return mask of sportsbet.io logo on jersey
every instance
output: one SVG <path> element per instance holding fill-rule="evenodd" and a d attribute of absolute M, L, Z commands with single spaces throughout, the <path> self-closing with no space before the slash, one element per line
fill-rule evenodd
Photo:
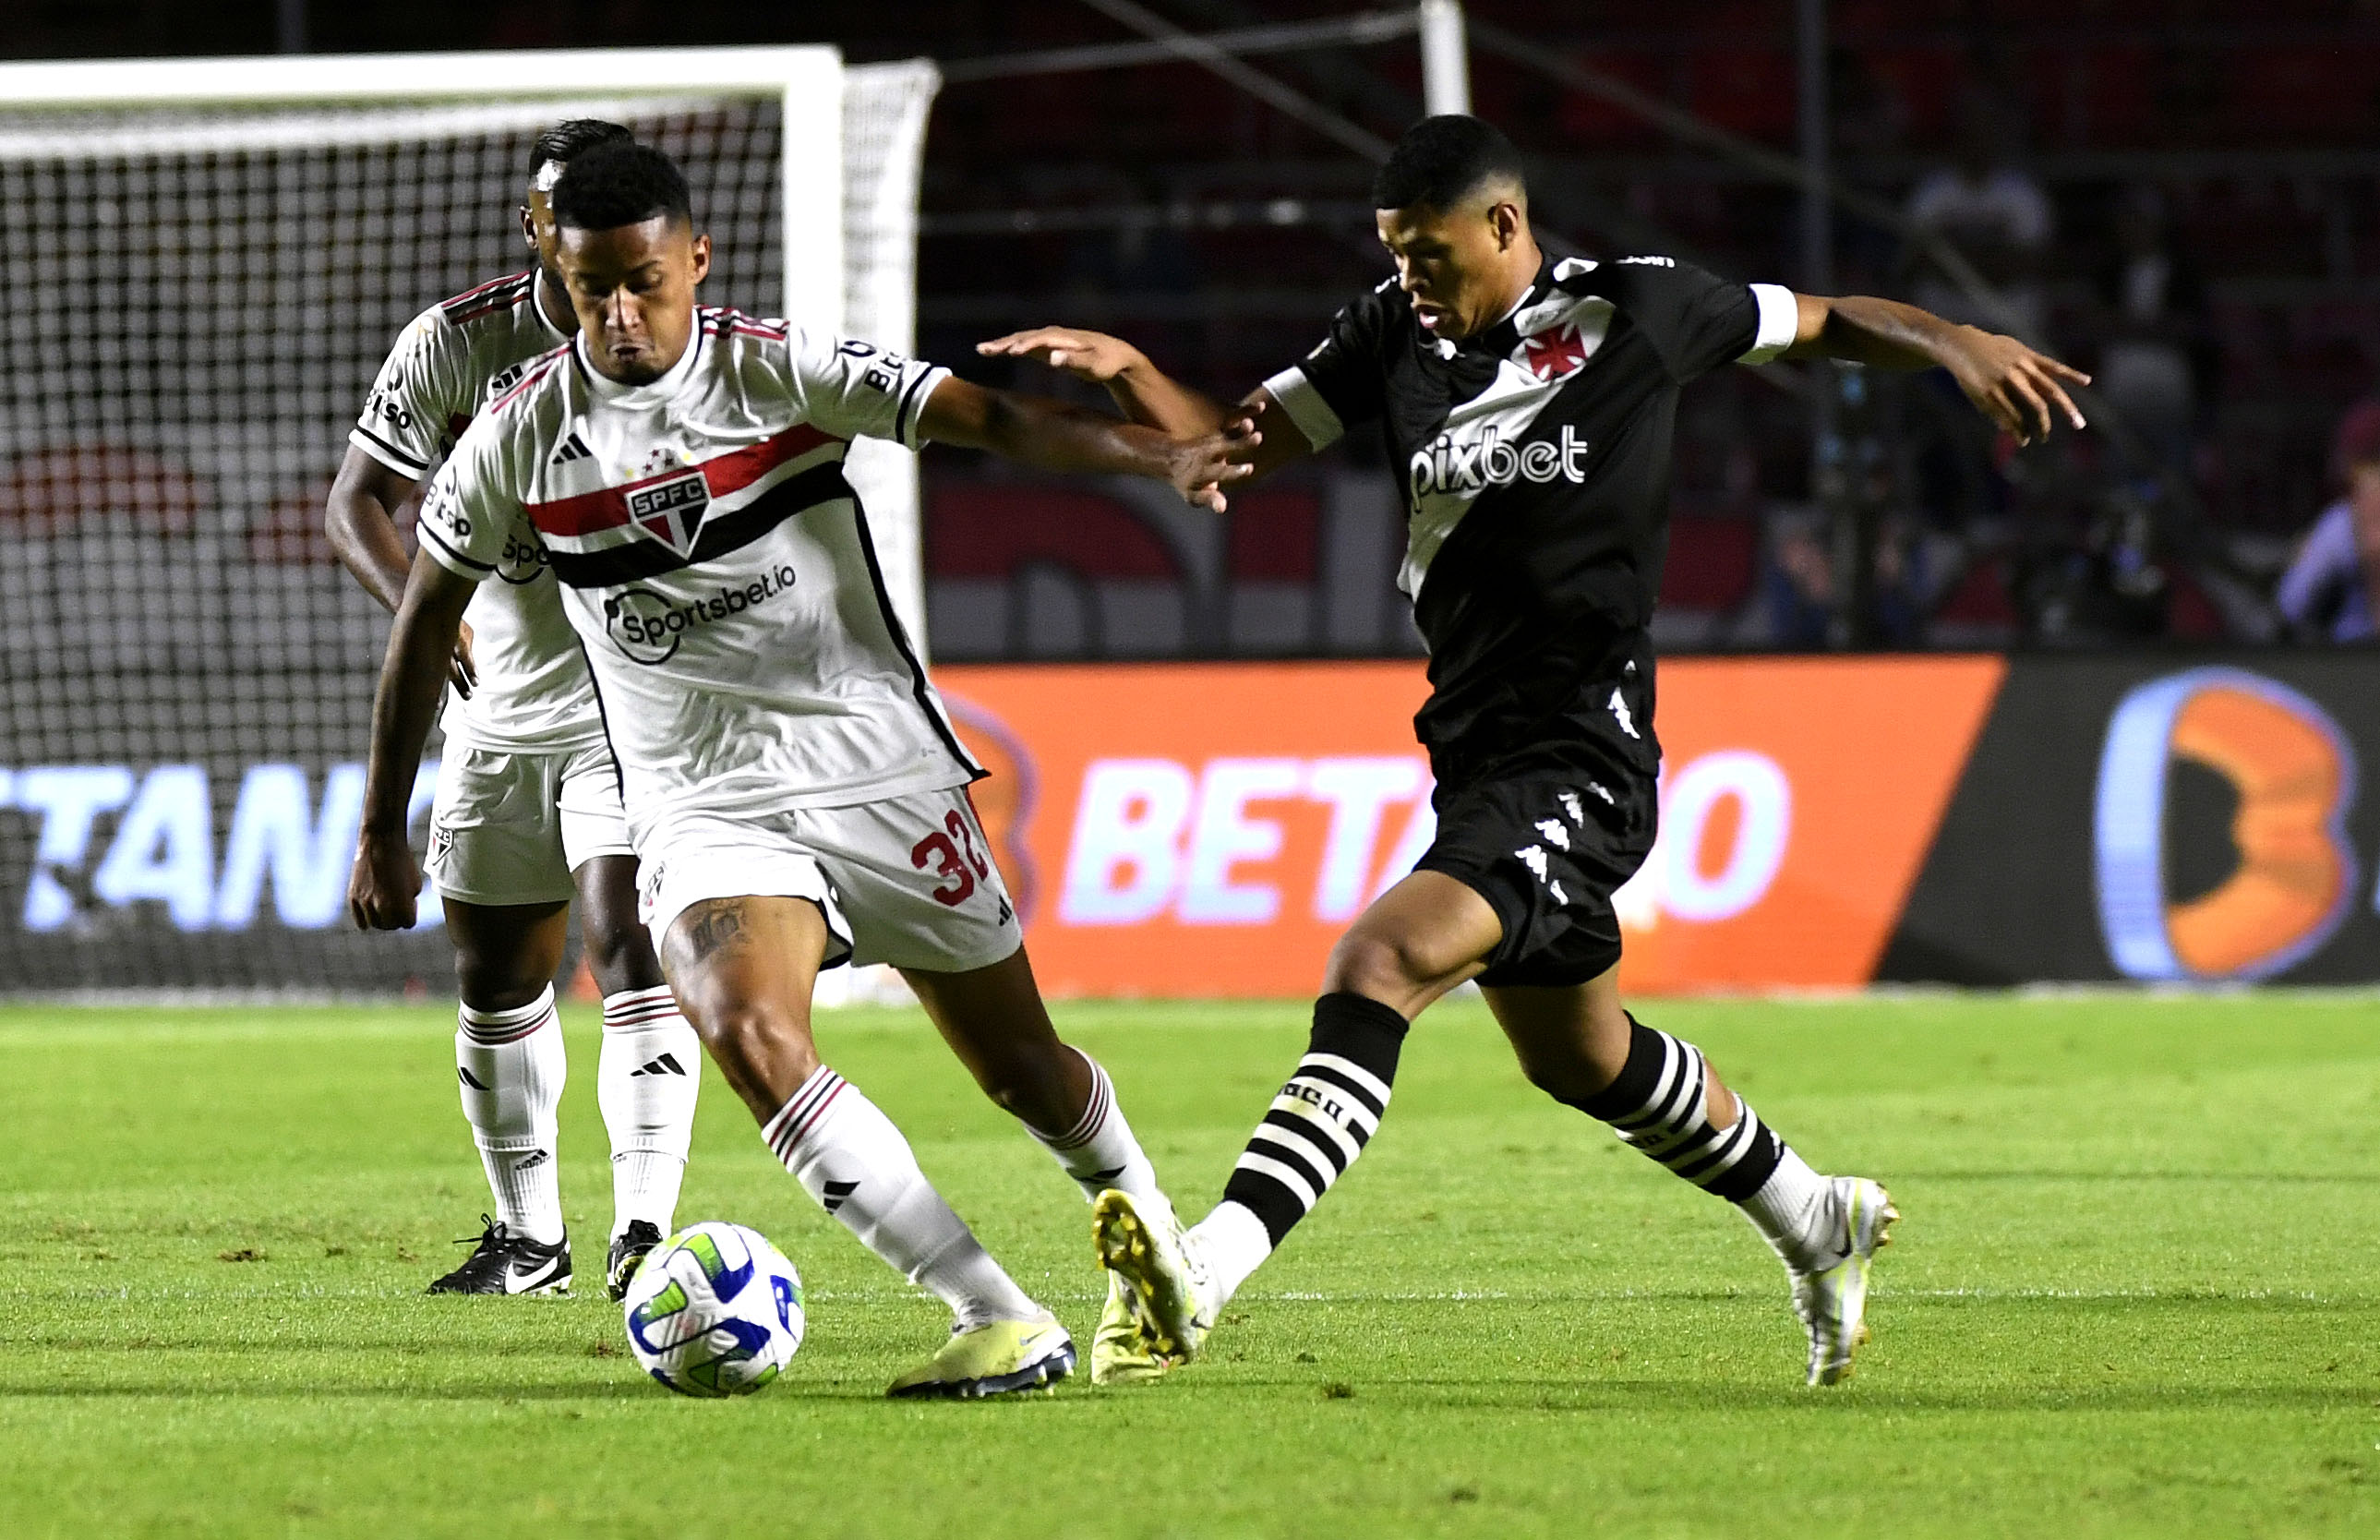
<path fill-rule="evenodd" d="M 551 559 L 547 549 L 532 531 L 516 523 L 508 529 L 504 545 L 496 568 L 496 576 L 504 582 L 518 587 L 534 583 L 545 572 Z"/>
<path fill-rule="evenodd" d="M 1569 424 L 1562 425 L 1558 437 L 1516 443 L 1505 441 L 1500 425 L 1490 424 L 1475 439 L 1463 443 L 1450 433 L 1413 454 L 1409 467 L 1410 492 L 1415 500 L 1430 494 L 1475 493 L 1493 485 L 1508 485 L 1519 480 L 1543 484 L 1559 479 L 1584 484 L 1591 444 Z"/>
<path fill-rule="evenodd" d="M 796 574 L 792 564 L 786 564 L 738 588 L 719 589 L 707 597 L 680 601 L 645 588 L 629 588 L 603 601 L 608 636 L 622 654 L 636 662 L 652 666 L 674 657 L 685 637 L 698 628 L 753 609 L 795 588 Z"/>

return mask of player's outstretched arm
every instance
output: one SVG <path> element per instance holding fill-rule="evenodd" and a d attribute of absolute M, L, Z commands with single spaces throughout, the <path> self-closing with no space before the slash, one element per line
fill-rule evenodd
<path fill-rule="evenodd" d="M 474 584 L 450 572 L 425 551 L 415 559 L 399 604 L 377 687 L 358 847 L 349 883 L 349 912 L 359 928 L 403 929 L 415 922 L 420 879 L 406 833 L 412 785 L 436 714 L 446 669 Z"/>
<path fill-rule="evenodd" d="M 350 443 L 327 499 L 325 523 L 328 539 L 339 562 L 373 598 L 394 613 L 404 595 L 411 567 L 397 528 L 396 515 L 419 494 L 419 484 Z M 476 681 L 468 626 L 460 626 L 449 674 L 459 694 L 468 698 Z"/>
<path fill-rule="evenodd" d="M 1260 386 L 1234 406 L 1226 406 L 1163 374 L 1138 348 L 1112 335 L 1076 328 L 1043 327 L 1013 333 L 978 345 L 978 352 L 985 357 L 1037 358 L 1084 381 L 1104 386 L 1129 421 L 1160 430 L 1177 439 L 1191 439 L 1224 430 L 1232 421 L 1244 417 L 1257 425 L 1260 441 L 1250 462 L 1249 480 L 1259 479 L 1282 465 L 1314 452 L 1304 433 L 1273 402 L 1269 393 Z"/>
<path fill-rule="evenodd" d="M 2090 376 L 2036 350 L 2017 338 L 1956 323 L 1912 305 L 1873 297 L 1826 297 L 1797 294 L 1798 321 L 1795 342 L 1780 356 L 1787 358 L 1834 358 L 1897 370 L 1945 367 L 1976 407 L 2022 443 L 2048 435 L 2059 415 L 2079 430 L 2086 422 L 2064 386 L 2090 383 Z"/>
<path fill-rule="evenodd" d="M 1037 468 L 1064 473 L 1130 474 L 1169 482 L 1186 501 L 1221 513 L 1226 506 L 1225 490 L 1246 478 L 1262 437 L 1245 416 L 1193 438 L 1177 438 L 1149 426 L 1124 422 L 1058 401 L 985 388 L 947 377 L 937 385 L 921 412 L 918 425 L 921 437 L 954 446 L 985 449 Z"/>

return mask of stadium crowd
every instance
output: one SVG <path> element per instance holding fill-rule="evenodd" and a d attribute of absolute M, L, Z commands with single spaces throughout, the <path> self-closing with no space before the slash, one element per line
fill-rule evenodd
<path fill-rule="evenodd" d="M 2340 637 L 2351 610 L 2310 621 L 2283 574 L 2341 545 L 2333 428 L 2380 379 L 2380 190 L 2349 151 L 2380 127 L 2368 82 L 2380 60 L 2380 18 L 2347 0 L 2208 0 L 2180 18 L 2157 0 L 1998 4 L 1985 17 L 1952 0 L 1842 0 L 1829 6 L 1831 151 L 1841 184 L 1898 207 L 1908 228 L 1837 217 L 1832 284 L 1973 314 L 1973 299 L 1920 255 L 1911 229 L 1953 239 L 2031 334 L 2095 372 L 2101 433 L 2022 451 L 1973 426 L 1941 381 L 1839 382 L 1834 438 L 1814 430 L 1815 374 L 1712 382 L 1686 398 L 1661 641 L 1675 648 L 1949 647 Z M 1047 72 L 1023 55 L 1123 37 L 1092 8 L 1011 0 L 926 0 L 894 9 L 834 0 L 778 15 L 700 0 L 433 4 L 256 6 L 228 19 L 180 6 L 31 6 L 0 49 L 24 56 L 271 51 L 293 12 L 311 50 L 839 41 L 855 60 L 931 55 L 953 67 L 929 134 L 920 280 L 922 351 L 963 358 L 977 339 L 1057 318 L 1127 328 L 1182 377 L 1216 387 L 1276 368 L 1353 283 L 1386 271 L 1363 201 L 1363 160 L 1188 64 Z M 1381 653 L 1417 647 L 1387 588 L 1398 515 L 1373 446 L 1354 443 L 1226 524 L 1197 524 L 1121 491 L 1066 494 L 948 457 L 929 469 L 929 537 L 937 643 L 954 658 Z M 1802 282 L 1797 191 L 1670 139 L 1658 127 L 1475 42 L 1475 97 L 1532 158 L 1548 231 L 1589 253 L 1662 250 L 1730 276 Z M 1731 0 L 1658 21 L 1617 1 L 1477 0 L 1476 20 L 1773 149 L 1795 144 L 1795 63 L 1789 6 Z M 1410 40 L 1266 55 L 1260 67 L 1324 110 L 1388 136 L 1420 110 Z M 1158 11 L 1194 32 L 1346 14 L 1325 0 L 1168 0 Z"/>

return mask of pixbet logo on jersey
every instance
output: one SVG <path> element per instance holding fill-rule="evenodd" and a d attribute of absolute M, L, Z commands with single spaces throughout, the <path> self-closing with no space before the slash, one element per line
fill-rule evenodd
<path fill-rule="evenodd" d="M 738 587 L 718 589 L 709 595 L 679 601 L 644 588 L 629 588 L 602 601 L 608 633 L 623 655 L 641 664 L 660 664 L 673 656 L 689 631 L 759 606 L 794 588 L 797 575 L 790 563 Z"/>
<path fill-rule="evenodd" d="M 1591 446 L 1569 423 L 1561 426 L 1559 437 L 1519 443 L 1505 442 L 1500 427 L 1491 424 L 1475 439 L 1464 443 L 1449 433 L 1414 455 L 1409 468 L 1410 491 L 1416 500 L 1425 495 L 1479 491 L 1491 485 L 1508 485 L 1519 479 L 1546 484 L 1558 479 L 1583 484 Z"/>

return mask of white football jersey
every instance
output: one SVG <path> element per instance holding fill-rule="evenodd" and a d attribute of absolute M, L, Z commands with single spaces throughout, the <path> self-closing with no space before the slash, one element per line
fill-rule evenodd
<path fill-rule="evenodd" d="M 538 304 L 538 277 L 534 271 L 493 281 L 427 309 L 404 331 L 382 368 L 349 442 L 390 468 L 418 482 L 429 476 L 485 405 L 517 383 L 534 361 L 566 342 Z M 450 692 L 443 724 L 449 738 L 496 752 L 561 752 L 602 742 L 602 728 L 589 676 L 534 532 L 523 526 L 506 542 L 494 569 L 499 581 L 482 586 L 467 611 L 478 682 L 468 699 Z"/>
<path fill-rule="evenodd" d="M 534 526 L 591 666 L 632 831 L 639 837 L 662 815 L 687 810 L 739 812 L 852 806 L 962 784 L 983 773 L 959 743 L 889 601 L 863 511 L 843 472 L 848 441 L 862 434 L 917 447 L 921 406 L 948 371 L 872 347 L 705 307 L 685 355 L 661 380 L 634 388 L 606 380 L 587 362 L 583 340 L 539 363 L 467 431 L 424 500 L 424 547 L 457 575 L 482 580 L 501 567 L 517 521 Z"/>

